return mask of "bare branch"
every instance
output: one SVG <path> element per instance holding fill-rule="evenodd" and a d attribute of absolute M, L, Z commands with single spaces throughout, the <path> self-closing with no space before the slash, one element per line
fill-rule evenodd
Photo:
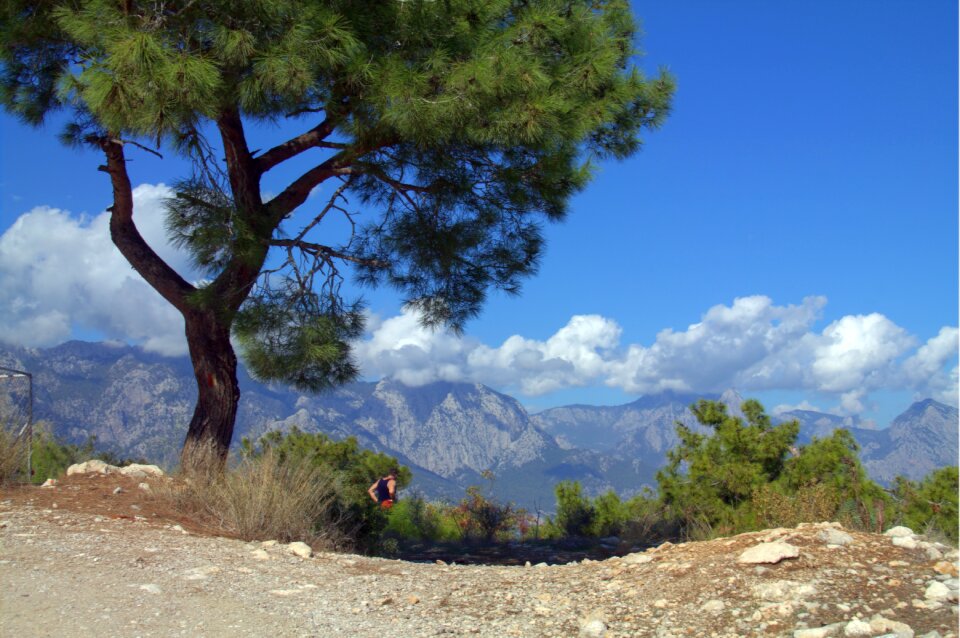
<path fill-rule="evenodd" d="M 353 174 L 348 179 L 344 180 L 343 184 L 334 192 L 324 209 L 308 224 L 302 229 L 295 239 L 297 241 L 302 240 L 308 232 L 318 225 L 333 208 L 342 211 L 350 220 L 350 214 L 344 209 L 336 205 L 336 201 L 341 198 L 344 198 L 343 194 L 353 181 Z"/>
<path fill-rule="evenodd" d="M 379 268 L 386 268 L 389 264 L 381 260 L 360 258 L 324 245 L 302 240 L 288 239 L 274 239 L 269 242 L 269 246 L 281 247 L 296 248 L 307 254 L 324 259 L 339 259 L 348 262 Z"/>
<path fill-rule="evenodd" d="M 157 151 L 139 143 L 133 140 L 119 139 L 114 139 L 110 140 L 120 144 L 129 144 L 134 146 L 154 155 L 159 158 L 163 160 L 163 155 Z"/>

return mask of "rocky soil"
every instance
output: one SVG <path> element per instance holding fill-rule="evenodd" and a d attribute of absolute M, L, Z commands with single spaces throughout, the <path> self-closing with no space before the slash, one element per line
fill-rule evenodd
<path fill-rule="evenodd" d="M 0 635 L 25 637 L 93 633 L 108 636 L 400 636 L 660 636 L 787 636 L 802 638 L 838 636 L 957 636 L 957 551 L 898 528 L 882 535 L 857 533 L 830 522 L 752 533 L 705 542 L 661 546 L 622 557 L 552 566 L 505 567 L 419 563 L 312 551 L 301 544 L 248 542 L 220 537 L 162 510 L 134 477 L 73 477 L 52 488 L 21 488 L 0 493 Z"/>

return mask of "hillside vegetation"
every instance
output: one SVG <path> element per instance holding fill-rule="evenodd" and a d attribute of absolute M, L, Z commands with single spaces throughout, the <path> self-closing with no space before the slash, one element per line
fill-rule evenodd
<path fill-rule="evenodd" d="M 730 415 L 722 403 L 703 400 L 692 408 L 706 434 L 678 423 L 679 444 L 669 452 L 669 463 L 657 475 L 658 492 L 646 491 L 625 500 L 613 491 L 589 498 L 577 481 L 562 481 L 555 485 L 555 504 L 549 515 L 494 498 L 495 475 L 485 472 L 485 484 L 469 487 L 461 499 L 451 502 L 429 501 L 419 494 L 404 494 L 395 508 L 384 512 L 365 495 L 368 486 L 398 462 L 394 457 L 361 448 L 353 437 L 338 442 L 323 434 L 304 433 L 295 428 L 286 433 L 271 432 L 256 441 L 244 440 L 235 462 L 224 474 L 184 475 L 161 494 L 179 511 L 215 522 L 227 533 L 249 539 L 308 540 L 315 544 L 394 556 L 411 542 L 464 544 L 534 542 L 576 538 L 611 539 L 625 548 L 651 545 L 666 540 L 706 539 L 766 528 L 794 526 L 802 522 L 837 521 L 849 529 L 878 532 L 900 523 L 956 546 L 958 519 L 958 467 L 940 468 L 919 482 L 899 477 L 888 491 L 869 479 L 860 462 L 857 443 L 844 429 L 798 446 L 796 421 L 774 426 L 758 401 L 743 403 L 743 418 Z M 93 451 L 94 440 L 83 446 L 61 444 L 43 431 L 34 441 L 35 481 L 54 475 Z M 9 439 L 4 439 L 4 460 L 23 453 Z M 413 475 L 403 467 L 397 480 L 400 489 L 408 485 Z"/>

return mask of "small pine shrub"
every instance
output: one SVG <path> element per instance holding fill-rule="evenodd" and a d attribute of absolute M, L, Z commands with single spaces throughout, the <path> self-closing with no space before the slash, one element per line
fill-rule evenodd
<path fill-rule="evenodd" d="M 557 504 L 557 511 L 555 521 L 556 525 L 568 536 L 585 536 L 590 535 L 596 516 L 596 511 L 588 498 L 583 495 L 580 483 L 575 481 L 562 481 L 555 486 L 555 492 Z"/>
<path fill-rule="evenodd" d="M 895 516 L 899 522 L 917 531 L 945 541 L 956 546 L 960 535 L 958 519 L 958 493 L 960 489 L 957 465 L 935 470 L 918 483 L 899 476 L 895 481 L 893 493 L 897 502 L 897 509 Z"/>

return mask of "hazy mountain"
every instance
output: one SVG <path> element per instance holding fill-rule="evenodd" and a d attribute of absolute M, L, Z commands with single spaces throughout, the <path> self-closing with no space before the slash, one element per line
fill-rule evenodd
<path fill-rule="evenodd" d="M 564 406 L 530 416 L 515 399 L 478 384 L 440 382 L 413 388 L 391 380 L 350 384 L 321 395 L 303 395 L 287 388 L 266 385 L 253 381 L 240 369 L 242 394 L 234 439 L 255 438 L 268 430 L 297 426 L 308 432 L 321 431 L 338 439 L 355 435 L 362 446 L 394 455 L 414 470 L 416 488 L 433 497 L 460 498 L 466 485 L 484 483 L 479 474 L 488 469 L 495 473 L 494 493 L 529 506 L 553 507 L 553 485 L 561 479 L 579 480 L 590 494 L 612 488 L 627 496 L 655 483 L 655 471 L 665 463 L 665 452 L 676 444 L 675 422 L 698 428 L 688 406 L 703 398 L 722 400 L 736 414 L 743 399 L 733 391 L 718 395 L 667 393 L 645 397 L 621 406 Z M 35 377 L 35 419 L 51 422 L 56 433 L 77 444 L 95 435 L 99 445 L 128 456 L 142 457 L 169 466 L 174 466 L 193 408 L 196 391 L 190 361 L 150 355 L 135 347 L 72 342 L 48 349 L 0 348 L 0 365 L 29 370 Z M 815 436 L 828 436 L 835 427 L 848 427 L 863 447 L 862 457 L 873 478 L 887 482 L 898 473 L 919 479 L 933 468 L 957 462 L 957 409 L 930 400 L 913 405 L 886 430 L 861 429 L 858 422 L 811 411 L 794 411 L 781 416 L 801 421 L 801 443 Z"/>

